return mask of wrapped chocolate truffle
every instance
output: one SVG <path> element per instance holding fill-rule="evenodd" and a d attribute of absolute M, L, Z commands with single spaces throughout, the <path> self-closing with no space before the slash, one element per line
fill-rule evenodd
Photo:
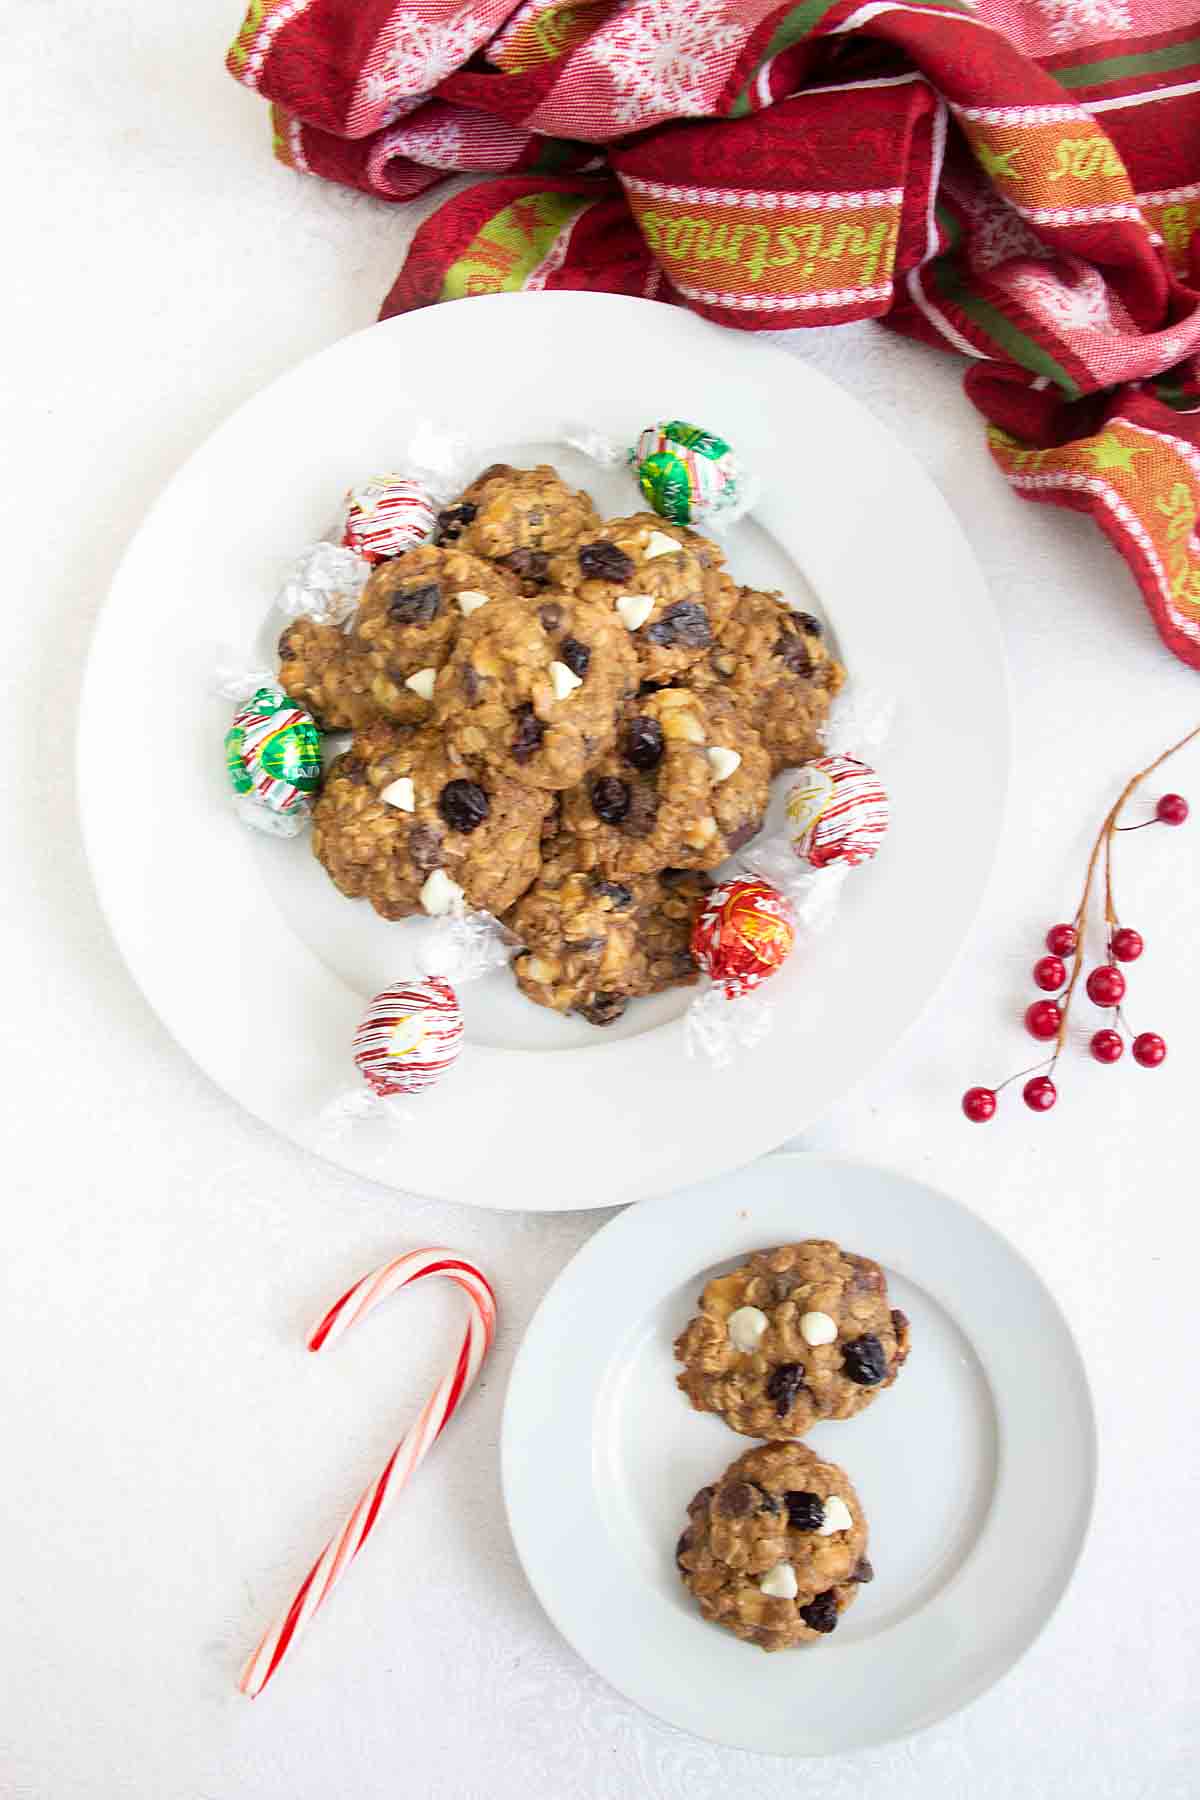
<path fill-rule="evenodd" d="M 225 738 L 226 765 L 240 817 L 248 824 L 272 835 L 290 837 L 300 832 L 308 822 L 321 777 L 320 735 L 312 718 L 275 684 L 266 682 L 239 704 Z"/>

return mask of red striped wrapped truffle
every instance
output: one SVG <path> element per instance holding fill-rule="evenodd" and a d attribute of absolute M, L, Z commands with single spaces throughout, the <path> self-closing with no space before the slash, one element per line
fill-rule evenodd
<path fill-rule="evenodd" d="M 874 858 L 890 824 L 888 796 L 876 772 L 860 760 L 846 755 L 830 755 L 815 760 L 802 768 L 787 794 L 785 805 L 790 846 L 799 859 L 818 869 L 838 863 L 853 867 Z"/>
<path fill-rule="evenodd" d="M 353 1058 L 365 1081 L 379 1097 L 419 1093 L 434 1084 L 453 1065 L 461 1051 L 464 1027 L 455 991 L 446 980 L 435 976 L 426 980 L 394 985 L 372 1000 L 353 1038 Z"/>
<path fill-rule="evenodd" d="M 373 564 L 398 556 L 431 536 L 436 526 L 437 516 L 434 502 L 419 482 L 395 474 L 376 475 L 347 494 L 343 544 Z"/>

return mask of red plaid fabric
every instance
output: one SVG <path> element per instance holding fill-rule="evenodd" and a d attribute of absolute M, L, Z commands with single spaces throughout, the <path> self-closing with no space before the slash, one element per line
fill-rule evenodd
<path fill-rule="evenodd" d="M 742 329 L 776 329 L 870 317 L 972 360 L 965 381 L 1001 470 L 1024 496 L 1090 512 L 1129 562 L 1165 644 L 1200 668 L 1200 20 L 1182 0 L 641 0 L 254 0 L 227 60 L 234 75 L 272 101 L 277 155 L 292 167 L 402 202 L 463 170 L 487 177 L 449 199 L 420 227 L 382 315 L 461 296 L 525 288 L 592 288 L 657 298 Z"/>

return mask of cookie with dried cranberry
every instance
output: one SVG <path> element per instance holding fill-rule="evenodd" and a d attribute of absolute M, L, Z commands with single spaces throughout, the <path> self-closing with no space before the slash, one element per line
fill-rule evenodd
<path fill-rule="evenodd" d="M 792 610 L 779 595 L 742 587 L 717 629 L 712 646 L 689 678 L 699 692 L 720 691 L 755 728 L 771 756 L 772 772 L 800 765 L 822 752 L 821 735 L 832 699 L 844 683 L 845 671 L 827 649 L 821 624 L 813 615 Z"/>
<path fill-rule="evenodd" d="M 366 898 L 383 917 L 396 920 L 423 911 L 437 915 L 465 905 L 498 913 L 510 907 L 535 878 L 541 862 L 541 826 L 551 803 L 547 794 L 512 781 L 496 771 L 456 756 L 432 728 L 411 729 L 378 722 L 358 732 L 349 750 L 332 764 L 313 812 L 313 851 L 343 894 Z"/>
<path fill-rule="evenodd" d="M 696 1410 L 718 1414 L 735 1431 L 769 1440 L 799 1437 L 820 1419 L 847 1419 L 861 1411 L 894 1382 L 909 1352 L 909 1325 L 903 1313 L 890 1307 L 885 1274 L 873 1260 L 844 1251 L 831 1240 L 806 1240 L 755 1254 L 745 1266 L 709 1281 L 700 1297 L 700 1310 L 675 1342 L 675 1355 L 684 1367 L 676 1380 Z"/>
<path fill-rule="evenodd" d="M 528 470 L 497 463 L 485 470 L 439 518 L 440 541 L 453 541 L 472 554 L 505 564 L 519 579 L 537 584 L 546 580 L 546 558 L 599 527 L 599 518 L 586 491 L 571 489 L 551 466 L 541 465 Z"/>
<path fill-rule="evenodd" d="M 464 618 L 491 601 L 512 598 L 517 589 L 510 575 L 457 548 L 424 544 L 379 565 L 372 575 L 347 630 L 301 618 L 288 627 L 279 641 L 281 686 L 326 729 L 353 729 L 379 719 L 405 724 L 419 724 L 431 717 L 433 683 L 450 653 Z"/>
<path fill-rule="evenodd" d="M 491 604 L 464 621 L 453 653 L 437 679 L 434 716 L 455 753 L 465 758 L 478 758 L 522 784 L 550 790 L 566 789 L 578 783 L 614 741 L 618 710 L 637 685 L 637 666 L 623 627 L 609 607 L 550 590 L 539 605 L 521 598 Z"/>
<path fill-rule="evenodd" d="M 723 554 L 716 545 L 687 528 L 646 513 L 610 521 L 549 561 L 551 579 L 560 586 L 614 607 L 625 625 L 638 658 L 641 681 L 658 684 L 680 679 L 710 651 L 738 592 L 723 570 Z"/>
<path fill-rule="evenodd" d="M 759 829 L 769 800 L 769 760 L 751 727 L 718 696 L 711 706 L 687 688 L 667 688 L 643 695 L 626 706 L 613 748 L 601 759 L 583 783 L 563 796 L 563 825 L 577 838 L 584 865 L 616 880 L 669 867 L 714 869 Z"/>
<path fill-rule="evenodd" d="M 705 1618 L 769 1652 L 816 1643 L 836 1630 L 840 1617 L 874 1573 L 866 1556 L 868 1529 L 861 1503 L 845 1472 L 800 1443 L 758 1445 L 733 1462 L 716 1483 L 700 1490 L 688 1508 L 689 1521 L 676 1546 L 676 1563 L 682 1579 Z"/>

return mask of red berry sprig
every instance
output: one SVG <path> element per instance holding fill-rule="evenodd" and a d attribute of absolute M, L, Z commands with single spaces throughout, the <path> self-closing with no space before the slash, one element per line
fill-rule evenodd
<path fill-rule="evenodd" d="M 973 1123 L 986 1123 L 995 1116 L 999 1093 L 1013 1082 L 1023 1080 L 1022 1098 L 1031 1111 L 1047 1112 L 1056 1104 L 1058 1093 L 1052 1075 L 1064 1047 L 1071 1004 L 1084 967 L 1083 950 L 1092 891 L 1101 851 L 1105 859 L 1105 920 L 1108 960 L 1090 969 L 1084 982 L 1089 999 L 1096 1005 L 1113 1011 L 1113 1025 L 1093 1032 L 1089 1046 L 1091 1057 L 1105 1066 L 1121 1061 L 1126 1046 L 1120 1027 L 1127 1028 L 1121 1007 L 1128 987 L 1122 967 L 1139 959 L 1145 948 L 1141 933 L 1120 923 L 1113 898 L 1112 849 L 1114 834 L 1157 824 L 1181 826 L 1189 816 L 1189 804 L 1181 794 L 1164 794 L 1157 800 L 1153 818 L 1126 827 L 1118 823 L 1127 801 L 1148 776 L 1200 735 L 1199 725 L 1130 779 L 1107 814 L 1093 844 L 1081 899 L 1073 919 L 1050 927 L 1045 940 L 1047 953 L 1033 965 L 1033 980 L 1040 991 L 1060 998 L 1034 1000 L 1024 1014 L 1026 1029 L 1037 1041 L 1055 1044 L 1045 1063 L 1019 1072 L 994 1087 L 971 1086 L 961 1099 L 964 1115 Z M 1131 1038 L 1131 1054 L 1140 1067 L 1158 1068 L 1166 1058 L 1168 1046 L 1158 1033 L 1145 1032 Z M 1068 979 L 1067 959 L 1072 965 Z"/>

